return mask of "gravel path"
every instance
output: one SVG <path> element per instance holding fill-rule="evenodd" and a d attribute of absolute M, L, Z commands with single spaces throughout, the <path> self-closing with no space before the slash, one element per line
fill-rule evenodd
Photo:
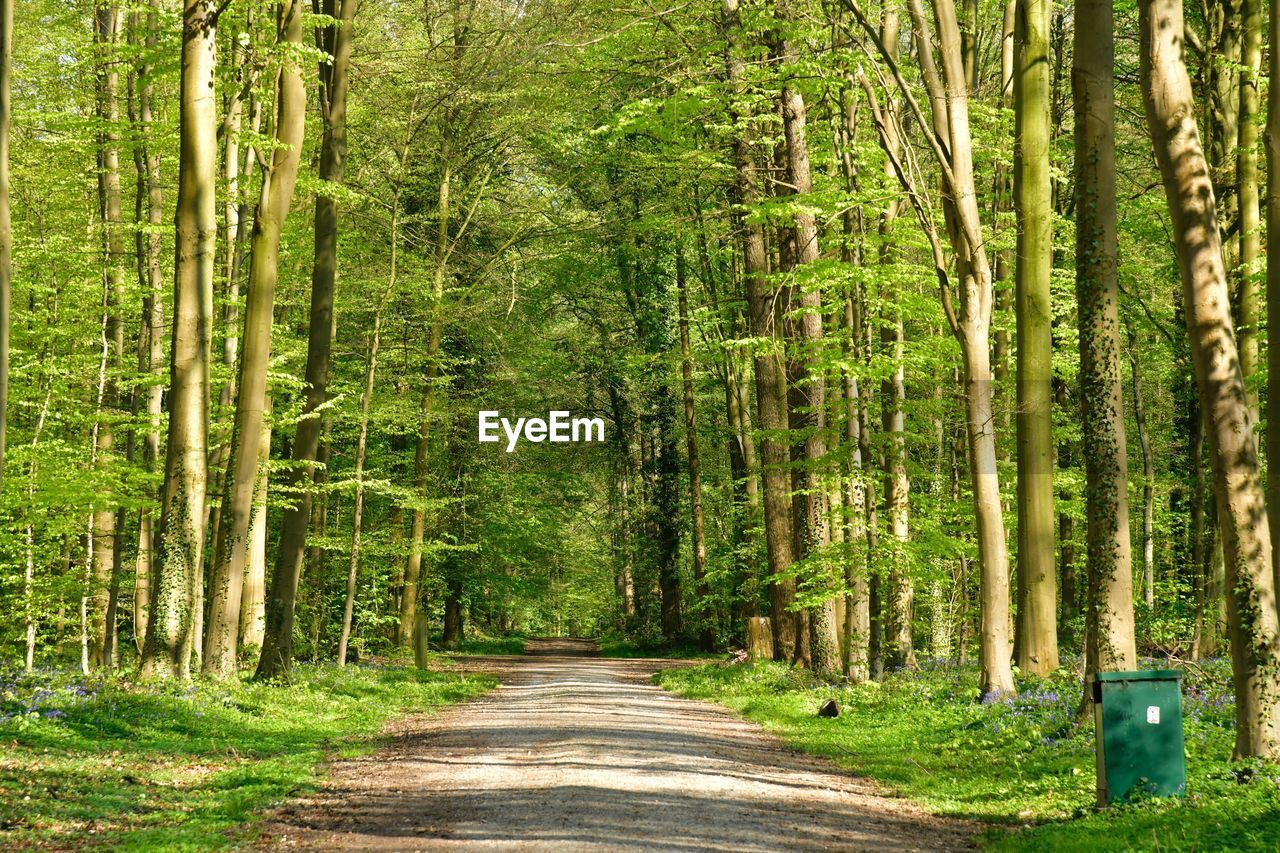
<path fill-rule="evenodd" d="M 268 849 L 601 851 L 638 849 L 739 851 L 812 850 L 941 851 L 971 849 L 972 825 L 925 814 L 908 802 L 877 795 L 872 784 L 844 773 L 827 762 L 794 753 L 757 727 L 714 705 L 676 697 L 649 683 L 652 673 L 672 661 L 602 659 L 589 641 L 531 640 L 526 657 L 483 658 L 467 667 L 497 674 L 503 684 L 484 698 L 431 715 L 405 718 L 392 727 L 393 744 L 378 754 L 337 763 L 319 794 L 284 805 L 267 825 L 262 843 Z"/>

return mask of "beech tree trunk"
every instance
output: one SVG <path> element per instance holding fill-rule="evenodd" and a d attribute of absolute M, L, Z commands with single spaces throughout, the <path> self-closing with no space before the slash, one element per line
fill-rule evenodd
<path fill-rule="evenodd" d="M 268 394 L 264 407 L 264 427 L 258 455 L 259 468 L 254 492 L 248 550 L 242 587 L 238 627 L 239 651 L 256 653 L 262 647 L 265 625 L 268 497 L 272 428 L 270 421 L 272 398 Z"/>
<path fill-rule="evenodd" d="M 205 530 L 204 519 L 207 479 L 208 399 L 211 313 L 217 228 L 215 198 L 217 109 L 214 92 L 217 12 L 215 0 L 184 0 L 180 102 L 180 148 L 178 192 L 176 206 L 176 256 L 165 475 L 152 602 L 141 662 L 143 677 L 189 678 L 197 584 L 201 584 Z"/>
<path fill-rule="evenodd" d="M 803 440 L 804 492 L 799 501 L 804 510 L 794 520 L 799 561 L 823 552 L 830 542 L 829 516 L 823 466 L 826 449 L 826 415 L 825 380 L 822 355 L 823 329 L 821 294 L 817 281 L 807 281 L 804 267 L 817 261 L 820 255 L 816 219 L 804 198 L 813 192 L 807 140 L 807 108 L 801 92 L 785 81 L 781 94 L 782 115 L 788 168 L 794 193 L 801 199 L 794 219 L 794 245 L 798 317 L 795 323 L 801 375 L 794 388 L 803 401 L 802 410 L 789 413 L 789 421 Z M 810 663 L 817 674 L 837 674 L 842 672 L 834 598 L 830 596 L 808 610 Z M 778 15 L 786 21 L 790 13 L 785 0 L 778 0 Z M 795 61 L 789 42 L 782 42 L 783 59 Z"/>
<path fill-rule="evenodd" d="M 1236 177 L 1238 189 L 1238 222 L 1237 331 L 1240 362 L 1254 424 L 1259 418 L 1258 396 L 1248 387 L 1259 366 L 1260 287 L 1257 277 L 1261 243 L 1260 196 L 1257 169 L 1258 130 L 1256 121 L 1259 105 L 1262 27 L 1261 0 L 1240 0 L 1241 34 L 1241 65 L 1238 81 L 1238 109 L 1236 157 Z"/>
<path fill-rule="evenodd" d="M 1209 172 L 1196 127 L 1192 89 L 1182 55 L 1184 22 L 1181 0 L 1143 0 L 1140 4 L 1141 62 L 1140 71 L 1149 128 L 1166 193 L 1183 286 L 1183 302 L 1198 387 L 1210 445 L 1219 530 L 1226 569 L 1227 622 L 1230 639 L 1236 706 L 1236 757 L 1280 757 L 1280 621 L 1275 604 L 1276 585 L 1272 565 L 1272 546 L 1260 475 L 1253 419 L 1246 393 L 1230 311 L 1229 292 Z"/>
<path fill-rule="evenodd" d="M 15 0 L 0 0 L 0 488 L 3 483 L 7 428 L 7 417 L 9 390 L 9 356 L 12 256 L 12 228 L 11 224 L 9 143 L 11 116 L 13 8 Z"/>
<path fill-rule="evenodd" d="M 688 286 L 682 245 L 676 247 L 676 277 L 678 292 L 678 317 L 681 353 L 682 392 L 686 438 L 686 449 L 690 486 L 692 540 L 694 576 L 699 603 L 696 609 L 698 626 L 699 647 L 704 651 L 713 651 L 715 646 L 715 634 L 710 607 L 710 590 L 706 582 L 707 554 L 700 462 L 698 448 L 696 415 L 689 327 Z"/>
<path fill-rule="evenodd" d="M 288 62 L 280 73 L 275 136 L 289 148 L 277 149 L 264 175 L 262 199 L 254 219 L 243 342 L 237 392 L 237 430 L 241 423 L 240 410 L 245 410 L 246 433 L 256 432 L 251 443 L 234 437 L 227 470 L 235 476 L 227 491 L 230 499 L 234 487 L 236 507 L 223 506 L 223 517 L 232 521 L 234 528 L 223 522 L 222 538 L 231 546 L 231 561 L 222 567 L 227 585 L 242 584 L 248 557 L 248 523 L 251 513 L 266 396 L 265 376 L 251 376 L 249 365 L 270 352 L 270 314 L 260 320 L 254 312 L 255 292 L 267 284 L 274 291 L 280 232 L 291 204 L 305 125 L 306 95 L 300 67 Z M 285 511 L 277 563 L 268 592 L 262 649 L 255 677 L 262 679 L 288 674 L 292 656 L 293 616 L 311 493 L 303 488 L 295 503 Z M 316 392 L 310 346 L 306 378 L 308 383 L 303 415 L 293 447 L 293 461 L 286 489 L 309 479 L 321 418 L 307 417 L 324 398 L 323 383 L 328 370 L 320 370 L 321 388 Z M 301 0 L 289 0 L 278 7 L 278 31 L 283 45 L 301 45 Z M 328 313 L 315 317 L 316 281 L 328 270 L 318 253 L 313 274 L 311 342 L 315 342 L 317 322 L 323 324 L 326 354 L 332 322 Z M 223 637 L 233 637 L 238 629 L 240 589 L 235 591 L 235 610 L 228 594 Z M 332 65 L 322 64 L 322 77 L 340 62 L 336 56 Z M 317 208 L 330 201 L 325 195 L 317 195 Z M 320 177 L 327 180 L 323 148 Z M 317 438 L 308 443 L 304 435 L 313 430 Z M 265 347 L 254 339 L 265 331 Z M 316 242 L 322 240 L 322 228 L 316 225 Z M 266 293 L 260 301 L 270 307 Z M 256 400 L 258 413 L 251 411 Z"/>
<path fill-rule="evenodd" d="M 1073 74 L 1077 183 L 1077 299 L 1079 307 L 1080 391 L 1083 421 L 1082 444 L 1086 473 L 1086 571 L 1087 577 L 1085 701 L 1091 701 L 1090 680 L 1099 671 L 1136 669 L 1128 501 L 1128 474 L 1120 366 L 1117 266 L 1112 4 L 1106 0 L 1082 0 L 1076 23 Z"/>
<path fill-rule="evenodd" d="M 96 116 L 100 124 L 98 147 L 98 193 L 104 252 L 104 316 L 103 337 L 107 378 L 100 397 L 95 432 L 94 457 L 99 468 L 110 466 L 114 447 L 114 411 L 118 406 L 118 391 L 113 376 L 123 361 L 123 326 L 120 315 L 124 286 L 124 249 L 119 157 L 119 76 L 115 51 L 124 24 L 123 9 L 113 3 L 98 1 L 94 7 L 95 43 L 98 53 Z M 92 605 L 90 633 L 90 665 L 112 668 L 116 660 L 116 637 L 115 614 L 118 594 L 119 558 L 117 543 L 118 510 L 110 505 L 96 507 L 93 514 L 92 558 Z"/>
<path fill-rule="evenodd" d="M 1154 484 L 1155 480 L 1154 457 L 1147 421 L 1136 340 L 1131 327 L 1128 331 L 1128 347 L 1134 403 L 1134 413 L 1142 454 L 1143 476 L 1142 544 L 1143 586 L 1143 601 L 1149 609 L 1155 607 L 1154 539 Z"/>
<path fill-rule="evenodd" d="M 1019 605 L 1017 655 L 1020 670 L 1041 677 L 1058 668 L 1056 564 L 1054 543 L 1053 474 L 1055 456 L 1052 433 L 1052 311 L 1050 301 L 1053 217 L 1050 160 L 1050 77 L 1049 36 L 1051 3 L 1047 0 L 1018 0 L 1015 22 L 1016 56 L 1014 78 L 1015 123 L 1014 194 L 1018 226 L 1016 257 L 1017 374 L 1017 460 Z"/>
<path fill-rule="evenodd" d="M 314 223 L 314 251 L 306 373 L 307 393 L 292 449 L 292 467 L 283 488 L 298 495 L 294 505 L 285 510 L 282 521 L 280 542 L 268 596 L 262 653 L 255 678 L 266 679 L 288 674 L 291 668 L 294 615 L 311 510 L 311 491 L 304 486 L 313 476 L 323 419 L 312 414 L 326 402 L 333 328 L 333 297 L 337 271 L 337 200 L 326 194 L 316 195 Z M 323 125 L 319 177 L 325 182 L 341 183 L 346 155 L 346 104 L 355 0 L 323 0 L 321 11 L 339 21 L 341 26 L 321 28 L 317 34 L 320 48 L 332 58 L 318 66 L 321 83 L 319 101 Z M 299 149 L 305 120 L 306 96 L 297 73 L 299 103 L 290 112 L 290 122 L 296 121 Z M 291 7 L 299 16 L 302 11 L 300 0 L 290 0 Z M 288 41 L 295 41 L 292 18 Z M 256 248 L 250 262 L 256 262 Z"/>
<path fill-rule="evenodd" d="M 1280 85 L 1269 85 L 1265 139 L 1267 174 L 1266 197 L 1266 221 L 1268 235 L 1280 235 Z M 1280 346 L 1269 345 L 1267 349 L 1268 374 L 1267 379 L 1268 404 L 1266 446 L 1268 460 L 1280 460 Z M 1267 319 L 1268 341 L 1280 341 L 1280 284 L 1280 239 L 1269 239 L 1266 248 L 1267 271 L 1266 278 L 1268 313 Z M 1271 542 L 1280 542 L 1280 464 L 1268 464 L 1267 469 L 1267 486 L 1269 530 Z M 1280 0 L 1270 0 L 1268 17 L 1271 22 L 1268 66 L 1269 80 L 1280 81 Z M 1273 548 L 1273 586 L 1280 593 L 1280 549 Z"/>
<path fill-rule="evenodd" d="M 770 577 L 770 606 L 775 660 L 790 660 L 796 651 L 797 617 L 791 609 L 795 596 L 795 581 L 785 577 L 793 562 L 788 433 L 787 392 L 780 331 L 781 318 L 775 316 L 776 288 L 768 279 L 768 258 L 762 226 L 738 217 L 743 251 L 744 275 L 752 335 L 770 342 L 769 351 L 758 350 L 754 360 L 759 428 L 763 431 L 760 442 L 766 546 Z M 745 92 L 745 63 L 741 56 L 742 39 L 738 0 L 722 0 L 722 26 L 727 39 L 726 72 L 734 93 L 741 97 Z M 748 210 L 760 201 L 753 148 L 744 131 L 733 138 L 737 203 Z"/>
<path fill-rule="evenodd" d="M 164 320 L 162 257 L 162 192 L 160 180 L 160 159 L 151 137 L 153 87 L 150 78 L 152 68 L 148 61 L 150 52 L 156 48 L 160 0 L 149 0 L 146 14 L 136 13 L 134 25 L 135 32 L 140 26 L 147 31 L 142 43 L 144 52 L 135 72 L 137 103 L 134 155 L 137 186 L 135 201 L 135 221 L 140 225 L 145 221 L 147 229 L 139 228 L 135 240 L 139 285 L 143 293 L 142 327 L 138 344 L 138 372 L 151 375 L 145 394 L 148 427 L 143 442 L 144 465 L 153 471 L 160 460 L 160 424 L 163 406 Z M 133 613 L 135 644 L 140 654 L 145 639 L 150 597 L 155 543 L 155 521 L 152 510 L 147 506 L 140 513 L 135 570 Z"/>

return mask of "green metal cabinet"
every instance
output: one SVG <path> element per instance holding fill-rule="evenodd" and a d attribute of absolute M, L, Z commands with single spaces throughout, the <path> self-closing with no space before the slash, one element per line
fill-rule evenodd
<path fill-rule="evenodd" d="M 1186 780 L 1180 682 L 1181 673 L 1174 670 L 1097 673 L 1092 685 L 1096 740 L 1097 793 L 1100 807 L 1127 800 L 1134 793 L 1142 792 L 1157 796 L 1183 796 L 1186 791 Z"/>

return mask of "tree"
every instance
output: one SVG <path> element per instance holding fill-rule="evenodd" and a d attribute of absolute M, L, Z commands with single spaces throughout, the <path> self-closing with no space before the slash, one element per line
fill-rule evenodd
<path fill-rule="evenodd" d="M 270 342 L 270 308 L 276 281 L 280 234 L 292 200 L 305 128 L 306 93 L 298 64 L 286 54 L 280 75 L 276 127 L 277 148 L 263 180 L 263 196 L 255 219 L 239 391 L 237 415 L 245 409 L 245 435 L 258 432 L 248 444 L 233 438 L 232 459 L 236 461 L 234 525 L 229 542 L 243 554 L 257 473 L 257 462 Z M 320 427 L 313 413 L 325 396 L 332 303 L 334 257 L 326 254 L 336 239 L 336 218 L 330 235 L 321 223 L 321 195 L 317 197 L 317 257 L 312 282 L 312 308 L 308 353 L 308 397 L 293 446 L 293 474 L 284 486 L 291 488 L 310 472 L 308 463 L 313 461 Z M 309 516 L 309 501 L 305 491 L 285 514 L 275 570 L 268 591 L 263 641 L 256 679 L 288 676 L 292 661 L 293 619 L 305 537 L 305 521 Z M 280 41 L 286 48 L 302 44 L 302 10 L 301 0 L 290 0 L 278 6 Z M 243 561 L 227 568 L 226 584 L 235 594 L 235 610 L 231 610 L 229 593 L 224 638 L 234 635 L 239 618 L 239 591 L 234 589 L 243 575 Z M 334 152 L 322 143 L 321 180 L 333 179 L 332 166 L 324 163 Z M 265 318 L 253 315 L 255 285 L 261 288 L 261 305 L 267 309 Z M 324 341 L 315 345 L 324 364 L 312 365 L 312 343 L 319 335 Z M 331 112 L 326 118 L 326 140 L 330 137 Z M 333 68 L 343 61 L 334 50 Z M 326 91 L 321 103 L 333 93 Z M 341 83 L 345 95 L 345 72 Z"/>
<path fill-rule="evenodd" d="M 0 487 L 3 483 L 4 464 L 8 417 L 10 322 L 12 264 L 12 235 L 9 180 L 9 142 L 11 117 L 12 67 L 13 0 L 0 0 Z"/>
<path fill-rule="evenodd" d="M 1017 657 L 1020 670 L 1043 676 L 1058 667 L 1056 565 L 1054 547 L 1053 476 L 1055 449 L 1052 434 L 1052 314 L 1050 299 L 1053 218 L 1050 161 L 1050 84 L 1049 31 L 1051 4 L 1048 0 L 1018 0 L 1015 22 L 1016 60 L 1013 78 L 1015 110 L 1014 200 L 1018 220 L 1016 262 L 1017 362 L 1018 569 L 1019 591 Z"/>
<path fill-rule="evenodd" d="M 786 374 L 780 351 L 780 321 L 775 315 L 777 299 L 768 279 L 768 259 L 762 226 L 740 216 L 738 228 L 742 245 L 743 271 L 752 334 L 768 343 L 768 348 L 758 350 L 754 362 L 759 422 L 762 433 L 760 449 L 764 498 L 763 503 L 768 564 L 771 577 L 770 594 L 771 625 L 774 637 L 774 655 L 788 661 L 795 652 L 797 625 L 791 607 L 795 597 L 795 585 L 788 573 L 793 560 L 788 440 L 784 437 L 788 428 Z M 761 200 L 750 136 L 754 122 L 749 114 L 735 115 L 735 125 L 742 125 L 733 138 L 733 156 L 736 173 L 735 200 L 742 210 L 749 211 Z M 745 65 L 740 54 L 743 48 L 738 0 L 722 0 L 722 28 L 726 38 L 726 75 L 735 96 L 745 95 Z"/>
<path fill-rule="evenodd" d="M 1086 472 L 1086 540 L 1087 580 L 1085 700 L 1091 697 L 1089 681 L 1099 671 L 1136 669 L 1128 492 L 1128 473 L 1121 379 L 1118 303 L 1115 166 L 1114 45 L 1112 4 L 1106 0 L 1089 0 L 1080 4 L 1074 37 L 1072 83 L 1074 98 L 1076 157 L 1076 276 L 1080 361 L 1079 385 L 1082 414 L 1082 446 Z"/>
<path fill-rule="evenodd" d="M 1280 757 L 1280 616 L 1276 611 L 1272 550 L 1253 425 L 1230 312 L 1229 290 L 1208 167 L 1197 132 L 1191 83 L 1182 56 L 1183 13 L 1181 0 L 1144 0 L 1140 4 L 1141 76 L 1148 126 L 1164 186 L 1182 281 L 1183 304 L 1199 395 L 1207 426 L 1220 533 L 1227 574 L 1227 615 L 1236 699 L 1236 757 Z"/>
<path fill-rule="evenodd" d="M 216 173 L 216 104 L 214 96 L 216 61 L 217 4 L 211 0 L 188 0 L 184 3 L 181 78 L 179 183 L 176 204 L 176 255 L 165 474 L 152 601 L 141 662 L 143 676 L 187 679 L 194 637 L 196 588 L 202 581 L 209 411 L 208 405 L 211 309 L 215 257 L 216 221 L 214 177 Z"/>

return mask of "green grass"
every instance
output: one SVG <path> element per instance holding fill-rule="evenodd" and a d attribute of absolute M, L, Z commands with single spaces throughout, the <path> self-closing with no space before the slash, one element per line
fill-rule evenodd
<path fill-rule="evenodd" d="M 627 639 L 605 637 L 598 641 L 599 653 L 602 657 L 631 659 L 646 658 L 673 659 L 723 659 L 727 656 L 723 653 L 710 653 L 702 651 L 693 645 L 657 646 L 646 646 Z"/>
<path fill-rule="evenodd" d="M 814 684 L 808 673 L 776 664 L 713 666 L 663 671 L 655 677 L 660 684 L 682 694 L 723 704 L 764 725 L 796 749 L 828 757 L 853 772 L 879 781 L 887 791 L 918 801 L 931 811 L 988 823 L 979 843 L 992 850 L 1153 850 L 1274 851 L 1280 841 L 1280 767 L 1254 764 L 1251 783 L 1238 783 L 1239 764 L 1228 763 L 1233 739 L 1228 667 L 1219 661 L 1189 676 L 1183 693 L 1189 792 L 1186 799 L 1152 800 L 1096 812 L 1092 724 L 1077 726 L 1073 720 L 1080 686 L 1067 674 L 1022 683 L 1019 698 L 983 704 L 975 701 L 977 674 L 973 668 L 926 664 L 922 671 L 893 673 L 882 683 L 840 688 Z M 818 703 L 834 696 L 843 709 L 836 720 L 816 717 Z"/>
<path fill-rule="evenodd" d="M 493 636 L 475 634 L 464 639 L 454 648 L 446 650 L 450 653 L 473 655 L 523 655 L 525 651 L 525 638 L 519 635 Z M 433 646 L 439 646 L 433 642 Z"/>
<path fill-rule="evenodd" d="M 347 667 L 298 665 L 292 686 L 247 683 L 138 686 L 119 680 L 46 672 L 31 676 L 0 675 L 0 849 L 101 845 L 130 850 L 202 850 L 233 846 L 254 838 L 253 819 L 263 808 L 314 786 L 324 757 L 358 754 L 376 747 L 383 724 L 393 716 L 469 699 L 493 687 L 489 678 L 418 671 L 407 666 Z"/>

